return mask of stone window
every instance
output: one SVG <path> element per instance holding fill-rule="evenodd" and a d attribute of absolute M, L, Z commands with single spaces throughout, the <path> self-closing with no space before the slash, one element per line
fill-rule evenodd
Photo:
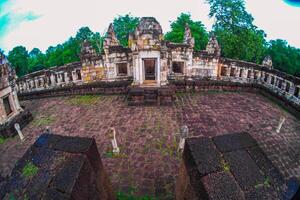
<path fill-rule="evenodd" d="M 257 80 L 258 78 L 258 71 L 254 71 L 254 79 Z"/>
<path fill-rule="evenodd" d="M 55 83 L 58 83 L 58 79 L 57 74 L 54 74 L 55 79 Z"/>
<path fill-rule="evenodd" d="M 184 62 L 179 62 L 176 61 L 172 62 L 172 69 L 173 73 L 183 73 L 184 67 Z"/>
<path fill-rule="evenodd" d="M 240 70 L 239 77 L 242 77 L 243 75 L 243 71 L 245 70 L 241 69 Z"/>
<path fill-rule="evenodd" d="M 61 74 L 62 82 L 65 82 L 65 78 L 64 73 Z"/>
<path fill-rule="evenodd" d="M 265 82 L 269 81 L 268 80 L 269 75 L 267 74 L 265 74 L 264 81 Z"/>
<path fill-rule="evenodd" d="M 221 70 L 221 76 L 226 76 L 227 69 L 225 68 L 227 67 L 222 67 Z"/>
<path fill-rule="evenodd" d="M 3 102 L 6 114 L 8 117 L 12 112 L 12 110 L 11 105 L 9 100 L 9 96 L 7 96 L 3 98 Z"/>
<path fill-rule="evenodd" d="M 271 84 L 274 85 L 274 83 L 275 79 L 273 75 L 271 78 Z"/>
<path fill-rule="evenodd" d="M 76 71 L 76 72 L 78 80 L 81 80 L 81 72 L 78 68 Z"/>
<path fill-rule="evenodd" d="M 280 79 L 278 79 L 278 88 L 280 88 L 281 90 L 282 86 L 282 82 L 284 82 Z"/>
<path fill-rule="evenodd" d="M 235 68 L 231 68 L 230 71 L 230 76 L 233 77 L 235 76 Z"/>
<path fill-rule="evenodd" d="M 72 72 L 68 72 L 69 81 L 73 81 Z"/>
<path fill-rule="evenodd" d="M 295 89 L 294 96 L 299 97 L 299 93 L 300 89 L 299 87 L 295 87 Z"/>
<path fill-rule="evenodd" d="M 286 86 L 285 91 L 288 92 L 290 91 L 290 83 L 288 82 L 286 82 Z"/>
<path fill-rule="evenodd" d="M 117 68 L 117 75 L 122 76 L 126 76 L 127 74 L 127 63 L 118 63 L 116 64 Z"/>
<path fill-rule="evenodd" d="M 48 78 L 48 82 L 50 86 L 52 82 L 51 83 L 51 79 L 49 75 Z"/>
<path fill-rule="evenodd" d="M 247 77 L 247 78 L 251 78 L 251 70 L 248 70 Z"/>

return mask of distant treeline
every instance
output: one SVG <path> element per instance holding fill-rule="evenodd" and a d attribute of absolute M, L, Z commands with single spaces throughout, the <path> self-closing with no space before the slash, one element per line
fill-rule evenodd
<path fill-rule="evenodd" d="M 230 58 L 248 61 L 250 62 L 261 63 L 265 56 L 270 55 L 272 58 L 274 68 L 296 76 L 300 76 L 300 49 L 290 46 L 286 41 L 281 39 L 268 41 L 266 39 L 266 33 L 262 30 L 258 29 L 253 23 L 253 16 L 245 10 L 245 5 L 244 0 L 233 0 L 229 1 L 213 0 L 206 0 L 210 6 L 210 11 L 209 16 L 216 18 L 211 33 L 208 33 L 205 27 L 201 21 L 193 21 L 190 14 L 186 13 L 181 13 L 176 20 L 171 23 L 171 30 L 165 34 L 165 40 L 179 43 L 183 41 L 185 25 L 189 24 L 192 34 L 195 39 L 195 51 L 205 49 L 210 34 L 214 34 L 217 38 L 222 50 L 222 56 Z M 35 71 L 54 66 L 60 66 L 72 62 L 80 60 L 80 54 L 81 44 L 85 39 L 89 40 L 98 53 L 103 51 L 103 40 L 105 33 L 92 32 L 88 27 L 81 27 L 75 36 L 71 37 L 65 42 L 54 47 L 50 46 L 45 53 L 41 52 L 38 48 L 34 48 L 29 52 L 24 46 L 18 46 L 12 49 L 8 54 L 8 59 L 12 65 L 16 70 L 18 77 Z M 134 31 L 140 19 L 128 14 L 123 16 L 117 16 L 113 22 L 116 35 L 122 46 L 128 46 L 128 37 L 129 33 Z"/>

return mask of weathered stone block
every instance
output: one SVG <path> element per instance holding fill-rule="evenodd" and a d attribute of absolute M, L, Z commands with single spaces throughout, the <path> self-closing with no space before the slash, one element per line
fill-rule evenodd
<path fill-rule="evenodd" d="M 227 152 L 250 147 L 257 145 L 256 141 L 247 133 L 238 133 L 234 134 L 231 134 L 218 136 L 213 138 L 213 140 L 218 149 L 222 152 Z"/>
<path fill-rule="evenodd" d="M 188 138 L 186 141 L 184 149 L 183 158 L 188 165 L 189 159 L 193 159 L 195 162 L 198 171 L 201 177 L 207 174 L 213 173 L 221 170 L 221 154 L 219 153 L 211 139 L 207 138 Z"/>
<path fill-rule="evenodd" d="M 57 135 L 43 134 L 27 151 L 21 159 L 17 163 L 5 185 L 4 190 L 0 190 L 0 199 L 7 199 L 13 198 L 18 199 L 22 199 L 26 198 L 31 199 L 103 199 L 111 200 L 115 199 L 107 176 L 102 164 L 98 150 L 94 139 L 89 138 L 67 137 Z M 24 174 L 24 169 L 29 166 L 35 169 L 34 173 L 28 175 Z"/>
<path fill-rule="evenodd" d="M 228 163 L 230 167 L 230 171 L 231 171 L 243 190 L 255 190 L 255 185 L 264 183 L 265 179 L 265 177 L 263 173 L 261 173 L 260 169 L 245 150 L 239 150 L 237 151 L 229 152 L 224 154 L 224 158 Z"/>
<path fill-rule="evenodd" d="M 202 178 L 201 181 L 203 182 L 205 189 L 208 194 L 210 200 L 217 200 L 221 199 L 226 200 L 243 200 L 244 198 L 244 194 L 240 187 L 236 182 L 234 178 L 230 173 L 226 172 L 219 172 L 215 173 L 209 174 Z"/>

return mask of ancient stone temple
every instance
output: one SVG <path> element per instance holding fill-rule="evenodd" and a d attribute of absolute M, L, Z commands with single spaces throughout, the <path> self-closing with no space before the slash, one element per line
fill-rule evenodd
<path fill-rule="evenodd" d="M 0 124 L 3 124 L 18 114 L 22 109 L 19 104 L 19 103 L 14 86 L 15 88 L 14 72 L 11 68 L 4 54 L 0 53 L 0 105 Z"/>
<path fill-rule="evenodd" d="M 271 56 L 267 56 L 261 65 L 260 64 L 252 63 L 221 57 L 221 48 L 215 36 L 211 35 L 205 50 L 198 51 L 194 51 L 194 39 L 192 36 L 190 28 L 186 24 L 183 43 L 174 43 L 164 40 L 162 28 L 155 18 L 151 17 L 142 17 L 134 32 L 129 35 L 128 42 L 128 47 L 123 47 L 119 42 L 116 36 L 113 25 L 110 23 L 104 42 L 104 51 L 98 54 L 88 41 L 83 42 L 81 53 L 81 61 L 68 64 L 64 66 L 50 68 L 32 73 L 18 79 L 17 84 L 18 91 L 22 94 L 48 89 L 61 88 L 66 86 L 83 85 L 95 82 L 101 83 L 124 81 L 132 81 L 131 85 L 143 88 L 153 87 L 158 88 L 168 86 L 172 81 L 188 80 L 225 81 L 249 84 L 255 84 L 268 89 L 296 104 L 300 105 L 300 79 L 277 70 L 273 69 Z"/>

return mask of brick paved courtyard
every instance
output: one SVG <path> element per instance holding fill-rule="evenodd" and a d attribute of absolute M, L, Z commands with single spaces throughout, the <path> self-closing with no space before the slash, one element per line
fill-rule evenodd
<path fill-rule="evenodd" d="M 53 98 L 21 102 L 22 104 L 31 109 L 35 119 L 23 131 L 27 141 L 21 143 L 17 137 L 4 141 L 0 146 L 0 173 L 3 177 L 9 174 L 17 160 L 45 129 L 46 126 L 50 126 L 53 133 L 74 136 L 95 137 L 105 167 L 109 174 L 114 187 L 115 191 L 132 192 L 138 195 L 147 195 L 172 199 L 176 177 L 180 163 L 180 156 L 177 152 L 177 146 L 179 127 L 186 124 L 190 131 L 190 136 L 212 136 L 229 133 L 247 131 L 255 138 L 271 160 L 279 169 L 287 179 L 292 176 L 300 177 L 299 153 L 300 147 L 300 124 L 298 120 L 270 101 L 259 95 L 248 93 L 220 93 L 208 92 L 200 94 L 178 94 L 175 104 L 170 107 L 128 107 L 124 101 L 124 96 L 70 97 Z M 110 127 L 115 127 L 117 134 L 117 139 L 122 153 L 117 157 L 112 156 L 109 136 L 107 132 Z M 279 119 L 284 115 L 287 119 L 280 134 L 275 132 Z"/>

